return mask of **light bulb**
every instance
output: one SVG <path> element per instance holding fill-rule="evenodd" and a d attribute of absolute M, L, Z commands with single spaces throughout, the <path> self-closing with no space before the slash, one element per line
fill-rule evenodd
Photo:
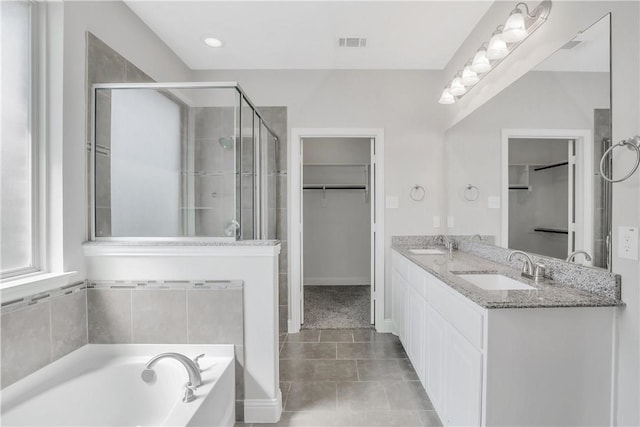
<path fill-rule="evenodd" d="M 451 104 L 455 103 L 455 98 L 450 92 L 449 88 L 445 88 L 442 93 L 440 98 L 438 102 L 441 104 Z"/>
<path fill-rule="evenodd" d="M 471 64 L 470 69 L 475 72 L 479 74 L 485 73 L 489 71 L 492 67 L 490 62 L 486 55 L 486 50 L 481 47 L 475 55 Z"/>
<path fill-rule="evenodd" d="M 477 73 L 472 70 L 471 69 L 469 65 L 465 66 L 462 73 L 461 78 L 462 83 L 467 87 L 469 87 L 475 85 L 480 80 L 477 74 Z"/>
<path fill-rule="evenodd" d="M 449 90 L 451 94 L 455 96 L 459 96 L 464 95 L 467 91 L 467 90 L 462 82 L 461 78 L 457 76 L 457 77 L 454 78 L 452 82 Z"/>
<path fill-rule="evenodd" d="M 521 10 L 515 8 L 511 13 L 504 26 L 502 34 L 502 38 L 505 42 L 512 43 L 518 42 L 524 39 L 528 34 L 525 24 L 525 20 Z"/>
<path fill-rule="evenodd" d="M 218 48 L 222 46 L 223 42 L 219 39 L 212 37 L 204 37 L 202 40 L 204 44 L 205 44 L 210 47 L 214 48 Z"/>
<path fill-rule="evenodd" d="M 491 60 L 495 60 L 504 58 L 509 52 L 509 50 L 506 43 L 502 37 L 500 32 L 496 32 L 491 38 L 489 42 L 488 47 L 486 51 L 486 57 Z"/>

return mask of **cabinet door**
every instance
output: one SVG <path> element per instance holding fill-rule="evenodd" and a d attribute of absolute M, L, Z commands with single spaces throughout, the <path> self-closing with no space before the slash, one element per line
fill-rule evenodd
<path fill-rule="evenodd" d="M 445 425 L 461 426 L 476 426 L 481 424 L 481 409 L 483 357 L 481 352 L 477 349 L 453 327 L 447 325 L 445 359 L 446 363 L 444 381 L 445 379 Z"/>
<path fill-rule="evenodd" d="M 405 337 L 405 320 L 406 312 L 405 308 L 406 284 L 400 275 L 395 270 L 392 274 L 392 316 L 394 324 L 394 328 L 396 333 L 400 338 L 403 341 Z"/>
<path fill-rule="evenodd" d="M 407 341 L 408 348 L 406 348 L 414 368 L 421 381 L 423 379 L 424 363 L 425 318 L 425 301 L 413 287 L 409 287 L 407 301 L 407 310 L 408 316 L 407 327 L 408 337 Z"/>
<path fill-rule="evenodd" d="M 426 304 L 426 333 L 425 348 L 426 358 L 425 365 L 425 387 L 436 409 L 443 415 L 443 398 L 445 366 L 445 337 L 447 325 L 443 317 L 434 309 L 428 304 Z"/>

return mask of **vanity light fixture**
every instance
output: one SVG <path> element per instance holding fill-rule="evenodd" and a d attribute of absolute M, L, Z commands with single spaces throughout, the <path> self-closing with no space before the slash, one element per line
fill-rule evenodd
<path fill-rule="evenodd" d="M 517 3 L 504 25 L 500 25 L 493 33 L 488 43 L 483 43 L 471 60 L 466 63 L 462 71 L 456 74 L 450 84 L 446 86 L 440 98 L 439 103 L 444 104 L 450 104 L 455 103 L 457 99 L 463 96 L 489 72 L 494 69 L 500 62 L 512 52 L 529 36 L 547 20 L 552 6 L 551 0 L 543 0 L 538 6 L 531 11 L 526 3 L 522 2 Z"/>
<path fill-rule="evenodd" d="M 483 44 L 478 50 L 474 56 L 470 69 L 478 74 L 482 74 L 487 72 L 491 70 L 492 66 L 489 59 L 486 54 L 487 52 L 486 46 Z"/>
<path fill-rule="evenodd" d="M 467 87 L 470 87 L 476 84 L 480 79 L 477 73 L 471 69 L 471 62 L 467 62 L 462 72 L 461 79 L 462 83 Z"/>
<path fill-rule="evenodd" d="M 503 39 L 502 34 L 504 26 L 500 25 L 493 33 L 488 45 L 486 53 L 486 57 L 490 60 L 502 59 L 508 55 L 509 51 L 506 41 Z"/>
<path fill-rule="evenodd" d="M 463 83 L 461 78 L 460 73 L 458 73 L 451 83 L 449 90 L 452 95 L 457 96 L 461 96 L 463 95 L 468 91 Z"/>
<path fill-rule="evenodd" d="M 442 93 L 440 98 L 439 101 L 440 104 L 451 104 L 455 103 L 455 98 L 451 93 L 449 88 L 447 87 L 446 86 Z"/>

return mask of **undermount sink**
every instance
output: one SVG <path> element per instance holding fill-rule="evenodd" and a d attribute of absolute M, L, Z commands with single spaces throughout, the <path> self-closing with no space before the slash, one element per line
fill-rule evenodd
<path fill-rule="evenodd" d="M 476 273 L 472 274 L 457 274 L 457 276 L 471 283 L 476 286 L 485 290 L 530 290 L 535 288 L 526 284 L 503 275 L 497 274 L 479 274 Z"/>
<path fill-rule="evenodd" d="M 441 250 L 437 249 L 409 249 L 409 250 L 412 254 L 421 255 L 440 255 L 445 254 L 445 252 Z"/>

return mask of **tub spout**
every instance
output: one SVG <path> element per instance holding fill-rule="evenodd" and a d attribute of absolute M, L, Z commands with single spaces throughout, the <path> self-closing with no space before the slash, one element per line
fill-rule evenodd
<path fill-rule="evenodd" d="M 178 353 L 163 353 L 153 357 L 150 361 L 146 363 L 144 371 L 142 373 L 142 379 L 146 382 L 151 382 L 155 377 L 155 372 L 153 371 L 153 367 L 159 360 L 167 358 L 176 360 L 184 366 L 188 373 L 189 381 L 186 386 L 187 389 L 194 390 L 202 384 L 200 370 L 196 363 L 185 355 Z M 184 401 L 190 401 L 189 399 Z"/>

